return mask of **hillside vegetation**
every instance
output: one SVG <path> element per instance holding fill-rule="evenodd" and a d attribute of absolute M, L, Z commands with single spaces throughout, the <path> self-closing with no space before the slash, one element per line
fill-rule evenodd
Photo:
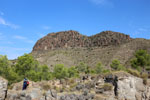
<path fill-rule="evenodd" d="M 47 80 L 58 79 L 75 78 L 80 76 L 83 74 L 99 74 L 104 75 L 102 74 L 110 73 L 116 71 L 122 71 L 127 72 L 136 76 L 144 78 L 146 80 L 147 76 L 148 77 L 145 73 L 146 76 L 142 76 L 141 77 L 140 72 L 144 72 L 149 71 L 150 67 L 150 55 L 147 51 L 143 50 L 139 50 L 135 53 L 135 57 L 130 61 L 131 63 L 132 69 L 127 68 L 121 64 L 119 60 L 116 59 L 112 61 L 111 65 L 110 63 L 111 68 L 110 69 L 106 69 L 102 63 L 100 62 L 95 65 L 95 67 L 91 67 L 83 62 L 79 62 L 81 63 L 76 66 L 73 66 L 67 67 L 62 64 L 56 64 L 53 69 L 54 70 L 50 69 L 47 65 L 40 65 L 38 61 L 33 58 L 32 55 L 28 54 L 24 54 L 23 56 L 18 57 L 18 58 L 15 64 L 10 64 L 10 62 L 7 58 L 7 56 L 0 56 L 0 75 L 8 80 L 10 85 L 13 83 L 21 81 L 24 77 L 28 78 L 28 79 L 36 82 L 37 81 Z"/>

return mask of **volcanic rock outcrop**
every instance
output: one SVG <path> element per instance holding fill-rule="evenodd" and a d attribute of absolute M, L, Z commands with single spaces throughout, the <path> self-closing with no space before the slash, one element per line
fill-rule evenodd
<path fill-rule="evenodd" d="M 128 42 L 131 40 L 132 40 L 129 35 L 127 35 L 117 32 L 108 31 L 104 31 L 100 33 L 89 37 L 82 35 L 76 31 L 75 31 L 69 30 L 71 31 L 64 31 L 55 33 L 51 33 L 37 41 L 37 42 L 33 48 L 33 51 L 41 51 L 55 49 L 61 48 L 74 47 L 97 47 L 113 45 L 117 45 Z"/>

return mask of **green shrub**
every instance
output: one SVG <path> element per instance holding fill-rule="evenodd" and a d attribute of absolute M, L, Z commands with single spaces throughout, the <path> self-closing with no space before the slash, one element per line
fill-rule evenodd
<path fill-rule="evenodd" d="M 81 62 L 77 67 L 76 65 L 76 69 L 78 70 L 78 72 L 84 73 L 88 73 L 89 72 L 89 68 L 85 63 Z"/>
<path fill-rule="evenodd" d="M 110 65 L 112 69 L 117 70 L 125 70 L 125 67 L 122 65 L 121 65 L 119 60 L 113 60 L 111 65 Z"/>
<path fill-rule="evenodd" d="M 149 53 L 145 50 L 139 50 L 137 52 L 136 50 L 135 56 L 136 57 L 131 60 L 131 66 L 136 69 L 140 66 L 140 67 L 144 69 L 146 66 L 150 66 L 150 54 L 147 54 Z"/>
<path fill-rule="evenodd" d="M 69 77 L 68 70 L 66 67 L 65 68 L 63 64 L 57 64 L 54 68 L 53 74 L 55 78 L 56 76 L 57 79 L 61 79 Z"/>
<path fill-rule="evenodd" d="M 72 66 L 73 67 L 68 68 L 68 72 L 69 78 L 74 77 L 78 77 L 79 75 L 78 71 L 77 71 L 76 67 Z"/>
<path fill-rule="evenodd" d="M 103 72 L 103 68 L 101 63 L 98 63 L 96 66 L 95 70 L 96 74 L 99 74 Z"/>
<path fill-rule="evenodd" d="M 105 69 L 104 68 L 103 73 L 109 73 L 112 72 L 108 69 Z"/>

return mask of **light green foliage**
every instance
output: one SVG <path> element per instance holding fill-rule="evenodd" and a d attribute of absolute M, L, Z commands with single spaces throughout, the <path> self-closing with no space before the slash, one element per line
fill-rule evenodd
<path fill-rule="evenodd" d="M 7 56 L 4 56 L 0 55 L 0 75 L 5 76 L 3 75 L 7 75 L 6 74 L 8 70 L 7 70 L 10 66 L 10 64 L 7 58 Z"/>
<path fill-rule="evenodd" d="M 68 71 L 69 70 L 65 67 L 64 66 L 63 64 L 59 64 L 55 66 L 54 69 L 53 73 L 54 77 L 58 78 L 56 79 L 60 79 L 67 78 L 69 76 Z"/>
<path fill-rule="evenodd" d="M 112 69 L 117 70 L 124 70 L 126 68 L 122 65 L 121 65 L 119 60 L 113 60 L 111 65 L 110 65 Z"/>
<path fill-rule="evenodd" d="M 73 66 L 69 68 L 68 69 L 69 78 L 74 77 L 78 77 L 79 75 L 79 74 L 75 66 Z"/>
<path fill-rule="evenodd" d="M 136 69 L 140 69 L 138 68 L 140 67 L 144 69 L 145 68 L 149 68 L 150 66 L 150 54 L 148 54 L 146 50 L 140 50 L 136 51 L 135 56 L 136 57 L 131 60 L 131 66 Z"/>
<path fill-rule="evenodd" d="M 15 65 L 10 66 L 10 64 L 6 56 L 0 56 L 0 75 L 7 79 L 9 81 L 9 85 L 15 82 L 17 82 L 23 80 L 24 77 L 26 77 L 30 80 L 35 81 L 48 80 L 52 79 L 52 74 L 49 69 L 47 65 L 44 65 L 40 66 L 38 62 L 35 60 L 34 59 L 30 54 L 25 54 L 22 56 L 18 57 L 17 61 Z"/>
<path fill-rule="evenodd" d="M 16 69 L 15 69 L 18 74 L 24 76 L 22 77 L 27 76 L 27 74 L 26 76 L 27 72 L 30 72 L 28 71 L 33 70 L 38 71 L 38 62 L 34 60 L 34 59 L 31 55 L 27 54 L 23 54 L 25 55 L 18 57 L 16 67 Z"/>
<path fill-rule="evenodd" d="M 14 68 L 10 66 L 10 62 L 8 60 L 7 56 L 4 56 L 0 55 L 0 76 L 1 76 L 7 79 L 8 81 L 9 79 L 9 83 L 7 84 L 10 84 L 14 82 L 17 82 L 19 79 L 19 77 L 17 73 L 15 73 Z"/>
<path fill-rule="evenodd" d="M 89 68 L 85 63 L 82 62 L 77 66 L 76 67 L 79 72 L 85 73 L 89 73 Z"/>
<path fill-rule="evenodd" d="M 53 78 L 52 74 L 49 69 L 47 65 L 43 65 L 39 67 L 41 68 L 40 72 L 40 79 L 43 80 L 49 80 Z"/>
<path fill-rule="evenodd" d="M 96 74 L 99 74 L 103 72 L 103 68 L 101 63 L 98 63 L 96 66 L 95 70 Z"/>
<path fill-rule="evenodd" d="M 46 80 L 50 80 L 52 77 L 52 75 L 47 65 L 44 65 L 40 66 L 38 62 L 35 60 L 34 59 L 30 54 L 24 54 L 24 55 L 19 57 L 17 61 L 16 68 L 15 66 L 15 70 L 19 75 L 19 76 L 23 78 L 26 77 L 30 79 L 30 80 L 37 81 Z"/>

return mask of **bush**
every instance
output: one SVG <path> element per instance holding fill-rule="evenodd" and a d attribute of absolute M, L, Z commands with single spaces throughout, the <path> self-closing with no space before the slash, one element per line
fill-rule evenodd
<path fill-rule="evenodd" d="M 68 72 L 69 78 L 74 77 L 78 77 L 79 75 L 78 71 L 77 71 L 76 67 L 72 66 L 73 67 L 68 68 Z"/>
<path fill-rule="evenodd" d="M 104 68 L 103 73 L 109 73 L 112 72 L 108 69 L 105 69 Z"/>
<path fill-rule="evenodd" d="M 136 50 L 135 56 L 136 57 L 131 60 L 131 66 L 136 69 L 140 66 L 142 69 L 143 67 L 143 71 L 146 66 L 150 66 L 150 54 L 148 54 L 146 50 L 139 50 L 137 51 Z"/>
<path fill-rule="evenodd" d="M 76 65 L 76 70 L 77 68 L 78 72 L 87 73 L 89 72 L 89 68 L 88 67 L 85 63 L 81 62 L 77 67 Z"/>
<path fill-rule="evenodd" d="M 6 54 L 5 56 L 1 55 L 0 56 L 0 75 L 4 77 L 5 77 L 6 74 L 7 76 L 8 70 L 8 69 L 10 66 L 10 64 L 8 60 Z"/>
<path fill-rule="evenodd" d="M 117 70 L 125 70 L 125 67 L 122 65 L 121 65 L 119 60 L 113 60 L 111 65 L 110 65 L 112 69 Z"/>
<path fill-rule="evenodd" d="M 8 80 L 8 85 L 12 84 L 12 83 L 20 81 L 21 79 L 18 74 L 14 71 L 14 68 L 10 66 L 10 63 L 7 57 L 8 56 L 4 56 L 0 55 L 0 76 L 1 76 Z"/>
<path fill-rule="evenodd" d="M 103 68 L 101 63 L 98 63 L 96 66 L 95 70 L 96 74 L 99 74 L 103 72 Z"/>
<path fill-rule="evenodd" d="M 69 77 L 68 70 L 66 67 L 65 68 L 63 64 L 57 64 L 54 68 L 53 74 L 55 78 L 56 77 L 58 79 L 63 79 Z"/>

